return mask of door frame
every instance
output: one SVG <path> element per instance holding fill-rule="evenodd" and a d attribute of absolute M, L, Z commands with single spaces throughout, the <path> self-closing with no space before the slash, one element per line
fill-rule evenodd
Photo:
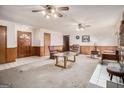
<path fill-rule="evenodd" d="M 5 64 L 7 61 L 7 26 L 0 25 L 0 27 L 5 27 Z"/>
<path fill-rule="evenodd" d="M 45 34 L 49 34 L 50 36 L 50 46 L 51 44 L 51 34 L 49 33 L 44 33 L 44 57 L 45 55 Z"/>
<path fill-rule="evenodd" d="M 19 31 L 18 29 L 17 34 L 17 58 L 25 58 L 23 57 L 19 57 L 18 54 L 18 41 L 19 43 L 18 36 L 19 38 L 18 33 L 21 32 L 26 32 L 28 31 Z M 31 50 L 30 48 L 30 56 L 25 56 L 28 57 L 32 56 L 32 32 L 28 32 L 30 33 L 31 33 L 31 40 L 30 44 L 31 42 L 30 46 Z"/>

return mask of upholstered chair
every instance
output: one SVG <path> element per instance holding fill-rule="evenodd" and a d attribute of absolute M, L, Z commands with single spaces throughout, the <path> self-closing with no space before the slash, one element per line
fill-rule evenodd
<path fill-rule="evenodd" d="M 80 45 L 78 44 L 72 44 L 74 45 L 70 46 L 70 51 L 72 52 L 76 52 L 78 56 L 79 53 L 80 55 Z"/>
<path fill-rule="evenodd" d="M 58 53 L 58 50 L 55 49 L 54 46 L 48 46 L 50 54 L 50 59 L 54 59 L 55 58 L 54 54 Z"/>

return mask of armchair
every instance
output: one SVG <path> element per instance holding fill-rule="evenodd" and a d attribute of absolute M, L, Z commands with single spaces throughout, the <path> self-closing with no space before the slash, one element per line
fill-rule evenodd
<path fill-rule="evenodd" d="M 77 56 L 80 52 L 80 45 L 76 44 L 72 44 L 74 45 L 70 46 L 70 51 L 72 52 L 76 52 L 77 54 Z"/>
<path fill-rule="evenodd" d="M 55 58 L 54 54 L 58 53 L 58 50 L 54 49 L 54 46 L 48 46 L 50 54 L 50 59 L 54 59 Z"/>

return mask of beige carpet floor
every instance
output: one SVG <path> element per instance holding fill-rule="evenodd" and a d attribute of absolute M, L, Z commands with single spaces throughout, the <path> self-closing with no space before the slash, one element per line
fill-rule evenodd
<path fill-rule="evenodd" d="M 55 60 L 49 60 L 49 59 L 42 62 L 42 60 L 40 63 L 40 61 L 25 65 L 14 68 L 9 69 L 1 71 L 0 72 L 0 84 L 11 84 L 13 88 L 14 87 L 22 88 L 20 87 L 27 88 L 37 88 L 35 87 L 42 88 L 83 88 L 87 87 L 89 81 L 95 69 L 97 64 L 100 61 L 97 59 L 91 59 L 90 57 L 83 55 L 79 55 L 78 57 L 77 55 L 76 63 L 73 63 L 69 62 L 67 69 L 65 69 L 58 67 L 55 66 Z M 49 64 L 47 64 L 41 65 L 44 63 L 48 63 L 49 61 Z"/>

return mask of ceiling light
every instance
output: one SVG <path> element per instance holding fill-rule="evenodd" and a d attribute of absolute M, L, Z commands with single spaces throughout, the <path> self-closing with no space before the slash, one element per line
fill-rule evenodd
<path fill-rule="evenodd" d="M 56 18 L 57 18 L 57 14 L 52 15 Z"/>
<path fill-rule="evenodd" d="M 54 13 L 55 13 L 55 9 L 51 9 L 51 12 Z"/>
<path fill-rule="evenodd" d="M 80 31 L 80 29 L 78 28 L 75 30 Z"/>
<path fill-rule="evenodd" d="M 42 11 L 42 14 L 45 15 L 46 13 L 46 11 Z"/>
<path fill-rule="evenodd" d="M 86 29 L 82 28 L 79 28 L 79 27 L 75 30 L 80 31 L 84 31 Z"/>
<path fill-rule="evenodd" d="M 84 31 L 84 28 L 80 28 L 80 30 Z"/>
<path fill-rule="evenodd" d="M 78 24 L 77 32 L 78 31 L 84 31 L 85 29 L 85 28 L 82 24 Z"/>
<path fill-rule="evenodd" d="M 49 19 L 51 17 L 48 15 L 46 15 L 46 18 Z"/>

